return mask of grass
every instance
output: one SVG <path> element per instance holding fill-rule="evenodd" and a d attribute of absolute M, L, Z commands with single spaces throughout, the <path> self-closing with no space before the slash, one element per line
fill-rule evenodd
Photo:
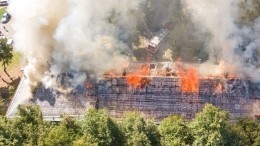
<path fill-rule="evenodd" d="M 6 11 L 7 8 L 5 7 L 1 8 L 0 9 L 0 17 L 2 17 L 2 16 Z"/>
<path fill-rule="evenodd" d="M 22 57 L 22 54 L 18 52 L 14 52 L 13 55 L 14 55 L 12 61 L 8 66 L 10 68 L 16 67 L 20 65 Z"/>
<path fill-rule="evenodd" d="M 13 56 L 12 61 L 7 67 L 7 69 L 12 69 L 16 67 L 20 66 L 20 65 L 22 58 L 22 54 L 18 52 L 13 52 Z M 0 62 L 0 70 L 3 69 L 2 62 Z"/>

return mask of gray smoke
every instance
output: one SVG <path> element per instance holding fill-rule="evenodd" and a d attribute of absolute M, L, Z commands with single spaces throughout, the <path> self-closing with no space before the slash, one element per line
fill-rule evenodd
<path fill-rule="evenodd" d="M 85 71 L 90 71 L 96 74 L 100 74 L 111 69 L 118 70 L 122 68 L 124 63 L 128 60 L 120 53 L 129 48 L 122 42 L 129 36 L 128 32 L 134 32 L 136 24 L 136 20 L 131 18 L 131 10 L 137 9 L 140 1 L 136 0 L 127 1 L 125 0 L 97 0 L 93 1 L 83 0 L 61 0 L 57 1 L 49 0 L 12 0 L 9 7 L 9 11 L 13 17 L 14 21 L 13 28 L 15 32 L 14 37 L 15 45 L 15 49 L 23 53 L 26 60 L 26 64 L 24 68 L 24 73 L 27 78 L 28 86 L 30 90 L 37 86 L 39 82 L 43 82 L 48 86 L 52 85 L 51 80 L 46 77 L 47 74 L 56 75 L 63 72 L 76 71 L 76 72 Z M 79 83 L 79 79 L 84 80 L 86 75 L 82 74 L 74 82 Z M 113 23 L 109 23 L 108 18 L 114 19 Z M 113 16 L 110 15 L 115 12 Z"/>
<path fill-rule="evenodd" d="M 239 21 L 240 13 L 238 3 L 239 5 L 239 0 L 202 0 L 185 0 L 184 3 L 185 6 L 191 14 L 194 23 L 200 31 L 211 34 L 210 40 L 207 44 L 208 49 L 211 62 L 218 60 L 220 63 L 221 59 L 225 64 L 224 71 L 239 74 L 240 76 L 252 78 L 255 81 L 260 81 L 260 68 L 259 63 L 260 55 L 260 32 L 260 18 L 255 20 L 252 25 L 239 25 Z"/>

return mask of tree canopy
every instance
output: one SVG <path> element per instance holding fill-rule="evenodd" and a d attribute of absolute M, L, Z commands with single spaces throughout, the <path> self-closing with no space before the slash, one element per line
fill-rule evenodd
<path fill-rule="evenodd" d="M 184 118 L 178 115 L 173 115 L 166 118 L 162 121 L 158 127 L 158 129 L 160 133 L 162 138 L 161 139 L 162 144 L 166 146 L 172 146 L 187 145 L 192 144 L 193 139 L 190 133 L 191 132 L 189 127 L 185 124 Z"/>
<path fill-rule="evenodd" d="M 13 81 L 13 80 L 9 74 L 8 73 L 6 69 L 7 65 L 9 65 L 11 63 L 13 56 L 13 48 L 12 46 L 7 44 L 7 39 L 0 39 L 0 63 L 1 61 L 3 68 L 4 66 L 4 71 L 11 81 Z M 0 77 L 4 82 L 10 84 L 5 80 L 3 79 L 1 75 L 0 76 Z"/>
<path fill-rule="evenodd" d="M 159 125 L 154 124 L 153 120 L 149 120 L 142 117 L 140 113 L 134 112 L 126 114 L 123 118 L 118 121 L 111 118 L 107 115 L 105 110 L 98 110 L 92 109 L 87 112 L 84 118 L 80 120 L 64 115 L 62 121 L 58 122 L 52 122 L 44 121 L 39 107 L 35 106 L 19 106 L 18 111 L 18 118 L 12 119 L 8 119 L 4 117 L 0 117 L 0 145 L 12 145 L 16 146 L 27 145 L 52 146 L 64 146 L 68 145 L 81 146 L 107 146 L 111 145 L 116 146 L 163 146 L 196 145 L 209 145 L 240 146 L 249 145 L 258 146 L 260 142 L 260 122 L 254 119 L 245 117 L 237 120 L 236 122 L 228 122 L 228 113 L 208 103 L 203 110 L 197 114 L 195 118 L 189 121 L 185 121 L 184 118 L 179 115 L 174 115 L 164 118 Z"/>

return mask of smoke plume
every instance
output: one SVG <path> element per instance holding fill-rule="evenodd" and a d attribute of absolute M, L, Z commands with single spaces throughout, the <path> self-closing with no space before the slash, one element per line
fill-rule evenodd
<path fill-rule="evenodd" d="M 124 39 L 128 37 L 128 32 L 133 32 L 136 28 L 135 19 L 131 19 L 131 10 L 138 9 L 139 0 L 124 1 L 118 0 L 97 0 L 93 1 L 83 0 L 61 0 L 57 1 L 49 0 L 12 0 L 8 9 L 14 19 L 13 28 L 15 32 L 14 37 L 15 45 L 15 49 L 23 53 L 26 60 L 26 64 L 24 68 L 24 73 L 28 81 L 29 89 L 33 89 L 40 81 L 48 85 L 50 80 L 46 79 L 46 74 L 57 75 L 62 72 L 77 71 L 75 72 L 86 71 L 90 71 L 96 74 L 100 74 L 111 69 L 120 69 L 127 60 L 121 53 L 128 48 L 124 43 Z M 84 80 L 84 75 L 79 75 L 82 80 Z M 76 83 L 80 82 L 77 79 Z"/>
<path fill-rule="evenodd" d="M 185 6 L 191 14 L 192 20 L 196 26 L 199 30 L 210 35 L 210 41 L 207 42 L 207 47 L 211 62 L 217 61 L 219 62 L 221 61 L 225 63 L 224 71 L 237 74 L 244 77 L 249 77 L 256 81 L 260 81 L 260 76 L 259 78 L 260 70 L 259 64 L 260 54 L 259 55 L 260 47 L 260 18 L 255 20 L 252 24 L 248 25 L 243 25 L 239 24 L 240 13 L 239 8 L 239 1 L 235 0 L 219 0 L 215 1 L 205 0 L 185 0 L 184 3 Z"/>

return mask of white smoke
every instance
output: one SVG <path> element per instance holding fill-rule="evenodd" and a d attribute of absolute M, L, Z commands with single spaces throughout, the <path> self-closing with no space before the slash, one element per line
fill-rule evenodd
<path fill-rule="evenodd" d="M 163 59 L 164 59 L 168 60 L 173 61 L 172 56 L 172 50 L 168 49 L 164 52 Z"/>
<path fill-rule="evenodd" d="M 211 40 L 207 42 L 209 53 L 210 60 L 225 61 L 225 71 L 238 74 L 242 76 L 249 77 L 256 81 L 260 81 L 260 77 L 259 76 L 260 72 L 259 61 L 260 57 L 259 53 L 260 49 L 260 35 L 259 30 L 260 26 L 259 19 L 255 20 L 254 24 L 250 26 L 246 26 L 240 25 L 238 23 L 240 15 L 239 6 L 239 0 L 195 0 L 185 0 L 184 4 L 191 14 L 192 20 L 198 29 L 203 32 L 209 33 L 211 36 Z"/>
<path fill-rule="evenodd" d="M 47 77 L 43 77 L 47 74 L 56 75 L 63 72 L 74 71 L 90 71 L 96 74 L 100 74 L 111 69 L 120 69 L 127 60 L 127 59 L 119 53 L 127 49 L 127 45 L 123 44 L 123 39 L 127 39 L 128 34 L 136 29 L 135 19 L 132 19 L 130 10 L 137 9 L 140 2 L 139 0 L 133 0 L 129 1 L 125 0 L 97 0 L 93 1 L 83 0 L 61 0 L 57 1 L 49 0 L 12 0 L 8 9 L 14 19 L 13 28 L 15 32 L 14 37 L 15 45 L 15 49 L 23 53 L 27 63 L 24 69 L 24 73 L 28 80 L 29 86 L 33 88 L 42 80 L 47 86 L 51 85 Z M 110 17 L 112 11 L 115 11 L 115 18 L 117 21 L 112 24 L 107 21 L 107 18 Z"/>

